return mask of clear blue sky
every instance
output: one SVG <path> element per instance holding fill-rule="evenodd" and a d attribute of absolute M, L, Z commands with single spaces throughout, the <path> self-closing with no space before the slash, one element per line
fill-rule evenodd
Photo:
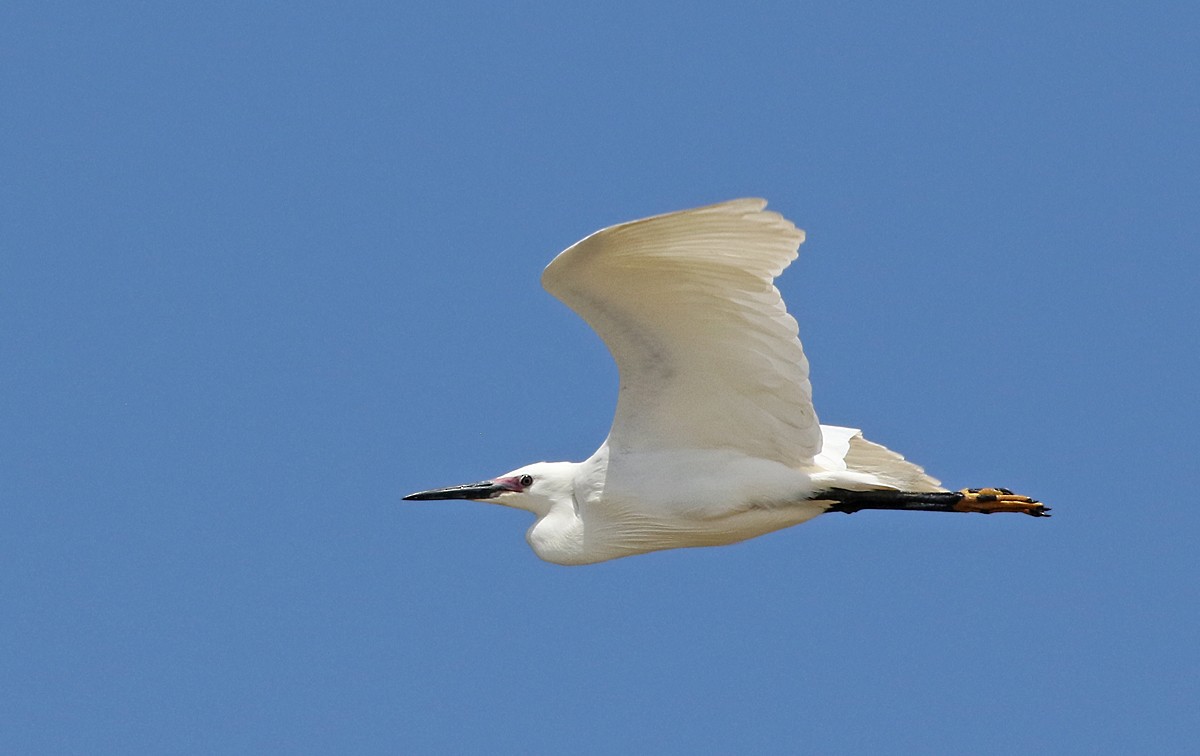
<path fill-rule="evenodd" d="M 3 753 L 788 752 L 1184 753 L 1200 738 L 1200 608 L 1196 463 L 1200 206 L 1199 12 L 1194 3 L 463 4 L 167 3 L 8 3 L 0 13 L 0 749 Z M 540 563 L 523 542 L 529 515 L 476 503 L 401 503 L 403 493 L 495 475 L 530 461 L 585 458 L 604 437 L 615 401 L 616 373 L 599 339 L 538 286 L 540 269 L 563 247 L 604 224 L 745 195 L 762 196 L 809 232 L 800 259 L 780 281 L 812 360 L 817 409 L 825 422 L 861 427 L 953 486 L 1007 485 L 1053 505 L 1054 519 L 877 513 L 830 517 L 733 547 L 660 553 L 580 569 Z"/>

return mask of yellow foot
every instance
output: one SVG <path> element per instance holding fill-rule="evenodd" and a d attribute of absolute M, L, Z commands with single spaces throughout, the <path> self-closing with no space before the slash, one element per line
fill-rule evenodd
<path fill-rule="evenodd" d="M 958 492 L 962 497 L 954 506 L 955 511 L 990 514 L 997 512 L 1016 512 L 1038 517 L 1049 517 L 1049 508 L 1031 498 L 1014 494 L 1011 490 L 1000 488 L 984 488 L 980 489 L 963 489 Z"/>

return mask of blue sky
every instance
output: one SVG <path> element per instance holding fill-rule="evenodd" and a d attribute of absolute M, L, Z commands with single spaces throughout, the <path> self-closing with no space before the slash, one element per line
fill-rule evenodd
<path fill-rule="evenodd" d="M 0 15 L 0 651 L 0 751 L 11 753 L 480 752 L 1186 752 L 1200 736 L 1200 611 L 1195 463 L 1200 215 L 1197 10 L 1192 3 L 906 4 L 438 4 L 7 4 Z M 860 427 L 953 486 L 1006 485 L 1052 504 L 1054 519 L 877 513 L 829 517 L 733 547 L 660 553 L 578 569 L 540 563 L 522 541 L 528 514 L 474 503 L 401 503 L 403 493 L 495 475 L 531 461 L 585 458 L 605 436 L 615 399 L 616 373 L 599 339 L 537 284 L 541 269 L 561 247 L 612 222 L 747 195 L 762 196 L 809 233 L 799 261 L 779 280 L 812 362 L 816 405 L 823 421 Z"/>

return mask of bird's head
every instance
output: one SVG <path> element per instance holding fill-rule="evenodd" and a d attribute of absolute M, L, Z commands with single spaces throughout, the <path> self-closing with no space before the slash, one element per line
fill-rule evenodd
<path fill-rule="evenodd" d="M 423 491 L 405 496 L 404 500 L 437 500 L 460 499 L 490 502 L 526 510 L 544 517 L 557 503 L 573 504 L 574 472 L 577 464 L 568 462 L 539 462 L 518 469 L 497 477 L 473 483 Z"/>

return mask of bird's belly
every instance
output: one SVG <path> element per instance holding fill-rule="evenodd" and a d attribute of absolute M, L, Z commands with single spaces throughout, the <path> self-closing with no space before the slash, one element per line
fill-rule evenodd
<path fill-rule="evenodd" d="M 798 503 L 785 508 L 754 508 L 707 518 L 688 517 L 664 518 L 630 517 L 611 523 L 597 541 L 603 542 L 603 551 L 615 551 L 614 557 L 667 549 L 732 544 L 804 522 L 822 513 L 825 507 L 818 504 Z"/>

